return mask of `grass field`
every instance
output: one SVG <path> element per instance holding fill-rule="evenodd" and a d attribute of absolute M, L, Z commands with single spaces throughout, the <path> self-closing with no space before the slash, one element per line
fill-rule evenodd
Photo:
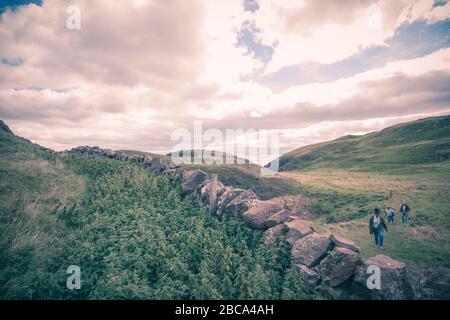
<path fill-rule="evenodd" d="M 371 172 L 362 172 L 347 170 L 320 170 L 300 172 L 282 172 L 278 176 L 294 179 L 299 183 L 302 193 L 307 194 L 313 198 L 312 212 L 317 229 L 324 232 L 331 232 L 354 240 L 362 249 L 363 256 L 367 257 L 379 254 L 380 250 L 372 247 L 372 239 L 368 233 L 368 219 L 376 206 L 384 210 L 386 205 L 392 206 L 396 211 L 396 220 L 393 224 L 388 226 L 389 230 L 385 235 L 385 248 L 383 252 L 397 259 L 425 266 L 450 265 L 450 165 L 447 161 L 438 165 L 422 166 L 417 172 L 406 174 L 382 174 Z M 410 222 L 406 225 L 401 223 L 399 209 L 402 200 L 406 200 L 412 209 Z"/>

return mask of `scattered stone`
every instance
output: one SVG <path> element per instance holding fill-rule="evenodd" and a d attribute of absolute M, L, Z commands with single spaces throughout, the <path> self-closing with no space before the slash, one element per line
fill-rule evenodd
<path fill-rule="evenodd" d="M 356 267 L 362 263 L 359 253 L 349 249 L 340 247 L 337 247 L 327 255 L 320 263 L 318 267 L 318 271 L 328 282 L 332 287 L 336 287 L 341 285 L 349 279 L 351 278 L 355 271 Z"/>
<path fill-rule="evenodd" d="M 377 256 L 370 258 L 362 265 L 356 268 L 354 280 L 352 284 L 352 288 L 355 294 L 365 299 L 390 300 L 395 300 L 412 299 L 414 295 L 412 287 L 407 276 L 405 263 L 393 259 L 384 255 L 377 255 Z M 373 274 L 367 274 L 367 268 L 372 265 L 379 266 L 381 273 L 380 289 L 369 289 L 367 285 L 367 278 Z"/>
<path fill-rule="evenodd" d="M 266 222 L 273 214 L 282 210 L 282 206 L 280 204 L 268 201 L 258 200 L 254 202 L 254 206 L 250 208 L 242 215 L 245 223 L 249 228 L 263 230 L 267 229 Z"/>
<path fill-rule="evenodd" d="M 318 264 L 326 255 L 333 248 L 333 244 L 329 238 L 329 235 L 321 235 L 314 233 L 306 236 L 295 241 L 292 247 L 291 253 L 294 258 L 299 263 L 311 268 Z"/>
<path fill-rule="evenodd" d="M 357 246 L 355 244 L 352 240 L 337 236 L 336 236 L 333 234 L 330 235 L 330 240 L 334 243 L 336 247 L 340 247 L 345 248 L 352 250 L 356 252 L 360 252 L 360 248 Z"/>

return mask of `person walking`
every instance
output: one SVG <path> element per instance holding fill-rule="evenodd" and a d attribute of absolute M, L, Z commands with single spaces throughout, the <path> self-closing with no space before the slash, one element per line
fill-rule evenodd
<path fill-rule="evenodd" d="M 402 223 L 407 223 L 409 220 L 409 216 L 410 208 L 404 200 L 400 208 Z"/>
<path fill-rule="evenodd" d="M 374 240 L 375 244 L 379 249 L 383 249 L 384 241 L 384 232 L 387 231 L 387 226 L 383 218 L 381 217 L 379 208 L 375 208 L 374 213 L 370 219 L 369 222 L 369 231 L 372 236 L 373 233 L 374 237 Z"/>
<path fill-rule="evenodd" d="M 393 208 L 389 206 L 387 206 L 386 209 L 386 215 L 388 224 L 394 222 L 395 212 Z"/>

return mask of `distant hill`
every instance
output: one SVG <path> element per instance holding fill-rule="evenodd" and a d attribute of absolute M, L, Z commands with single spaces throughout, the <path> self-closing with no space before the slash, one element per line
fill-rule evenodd
<path fill-rule="evenodd" d="M 335 140 L 301 147 L 279 157 L 280 171 L 291 171 L 312 170 L 326 168 L 332 168 L 376 171 L 391 170 L 397 170 L 409 165 L 427 165 L 450 160 L 450 116 L 442 116 L 423 119 L 411 122 L 400 124 L 386 128 L 378 132 L 374 132 L 360 136 L 345 136 Z"/>

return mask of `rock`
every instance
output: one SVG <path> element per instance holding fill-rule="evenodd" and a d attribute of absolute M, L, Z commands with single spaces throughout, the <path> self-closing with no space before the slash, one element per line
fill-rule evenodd
<path fill-rule="evenodd" d="M 318 267 L 318 271 L 324 278 L 328 280 L 328 284 L 333 287 L 339 286 L 351 278 L 355 271 L 356 267 L 362 263 L 359 253 L 349 249 L 340 247 L 336 247 L 333 251 L 328 254 L 320 263 Z"/>
<path fill-rule="evenodd" d="M 297 262 L 311 268 L 319 263 L 333 247 L 333 243 L 329 240 L 329 235 L 321 235 L 314 233 L 311 234 L 295 241 L 292 247 L 291 252 L 292 255 Z"/>
<path fill-rule="evenodd" d="M 257 196 L 252 189 L 245 190 L 241 189 L 235 189 L 231 187 L 227 187 L 231 189 L 222 192 L 224 193 L 221 195 L 218 207 L 218 214 L 220 215 L 224 214 L 231 215 L 239 217 L 250 208 L 258 201 Z"/>
<path fill-rule="evenodd" d="M 202 171 L 197 169 L 192 171 L 187 174 L 181 186 L 183 194 L 193 193 L 200 189 L 202 186 L 206 184 L 209 179 L 208 178 L 208 174 Z"/>
<path fill-rule="evenodd" d="M 407 276 L 405 263 L 393 259 L 384 255 L 378 255 L 368 259 L 363 265 L 359 266 L 355 272 L 354 280 L 352 284 L 352 288 L 355 294 L 365 299 L 393 300 L 412 299 L 414 295 L 412 287 Z M 367 274 L 368 267 L 372 265 L 380 266 L 380 289 L 369 289 L 367 285 L 367 280 L 372 274 Z"/>
<path fill-rule="evenodd" d="M 340 247 L 345 248 L 352 250 L 356 252 L 360 252 L 360 248 L 357 246 L 355 244 L 352 240 L 337 236 L 336 236 L 333 234 L 330 235 L 330 240 L 333 242 L 336 247 Z"/>
<path fill-rule="evenodd" d="M 208 181 L 201 189 L 198 198 L 204 205 L 209 205 L 210 192 L 211 184 L 208 179 Z M 223 184 L 219 181 L 217 181 L 217 193 L 220 194 L 225 188 Z"/>
<path fill-rule="evenodd" d="M 320 279 L 320 274 L 315 271 L 302 264 L 298 264 L 297 267 L 299 272 L 302 277 L 305 284 L 309 287 L 315 287 L 318 283 Z"/>
<path fill-rule="evenodd" d="M 217 212 L 218 215 L 222 215 L 225 211 L 225 207 L 233 200 L 241 194 L 247 190 L 236 188 L 232 188 L 234 187 L 227 186 L 218 199 Z"/>
<path fill-rule="evenodd" d="M 295 241 L 312 233 L 313 233 L 314 229 L 313 229 L 311 224 L 309 221 L 301 219 L 295 219 L 293 220 L 285 223 L 286 226 L 288 230 L 287 235 L 287 240 L 292 246 Z"/>
<path fill-rule="evenodd" d="M 349 300 L 351 297 L 352 293 L 350 288 L 344 287 L 338 287 L 320 286 L 318 292 L 324 299 L 331 300 Z"/>
<path fill-rule="evenodd" d="M 280 204 L 268 201 L 258 200 L 254 202 L 254 205 L 245 212 L 244 212 L 242 216 L 245 223 L 249 228 L 263 230 L 267 229 L 266 222 L 274 213 L 278 212 L 283 209 Z"/>
<path fill-rule="evenodd" d="M 1 120 L 0 121 L 0 130 L 10 135 L 14 135 L 10 128 Z"/>
<path fill-rule="evenodd" d="M 145 166 L 150 168 L 151 169 L 156 173 L 162 173 L 171 169 L 177 168 L 176 167 L 170 159 L 168 159 L 161 157 L 153 157 L 148 163 L 148 159 L 144 162 Z"/>
<path fill-rule="evenodd" d="M 437 267 L 425 269 L 419 277 L 416 284 L 417 298 L 422 299 L 450 299 L 450 269 L 445 267 Z"/>
<path fill-rule="evenodd" d="M 170 175 L 178 177 L 183 181 L 187 173 L 187 170 L 182 167 L 175 167 L 177 168 L 172 168 L 165 171 L 165 173 L 169 174 Z"/>
<path fill-rule="evenodd" d="M 280 224 L 273 227 L 269 228 L 263 233 L 262 240 L 264 245 L 269 246 L 275 243 L 279 238 L 284 237 L 287 231 L 287 229 L 285 225 L 284 224 Z"/>
<path fill-rule="evenodd" d="M 265 226 L 268 228 L 273 227 L 284 222 L 288 220 L 291 215 L 293 214 L 292 211 L 283 209 L 283 210 L 280 211 L 269 217 L 265 222 Z"/>

